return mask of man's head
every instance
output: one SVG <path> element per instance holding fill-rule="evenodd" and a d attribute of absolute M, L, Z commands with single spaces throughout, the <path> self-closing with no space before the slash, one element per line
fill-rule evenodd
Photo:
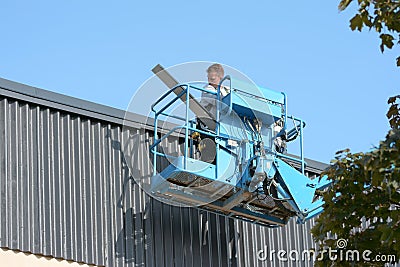
<path fill-rule="evenodd" d="M 218 85 L 224 76 L 224 70 L 221 64 L 216 63 L 208 67 L 207 71 L 208 83 L 214 87 L 217 88 Z"/>

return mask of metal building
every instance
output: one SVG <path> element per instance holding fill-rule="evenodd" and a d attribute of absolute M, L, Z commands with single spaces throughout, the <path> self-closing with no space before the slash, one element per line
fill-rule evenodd
<path fill-rule="evenodd" d="M 140 126 L 144 118 L 139 115 L 132 115 L 129 120 L 130 134 L 123 130 L 124 111 L 9 81 L 0 78 L 0 248 L 0 256 L 7 251 L 19 251 L 58 259 L 58 263 L 66 261 L 102 266 L 312 266 L 312 261 L 301 258 L 302 253 L 315 247 L 310 231 L 313 224 L 312 220 L 303 225 L 297 225 L 292 219 L 287 226 L 275 229 L 267 228 L 194 208 L 180 208 L 167 205 L 154 200 L 144 193 L 134 182 L 125 163 L 121 143 L 133 132 L 143 141 L 149 138 L 151 131 Z M 309 175 L 318 175 L 327 165 L 309 159 L 307 170 Z M 300 253 L 299 261 L 280 260 L 276 257 L 279 250 Z M 137 169 L 146 168 L 147 162 L 137 162 Z"/>

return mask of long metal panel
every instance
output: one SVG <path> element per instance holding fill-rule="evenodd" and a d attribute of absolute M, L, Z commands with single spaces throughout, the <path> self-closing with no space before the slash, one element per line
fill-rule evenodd
<path fill-rule="evenodd" d="M 136 171 L 150 172 L 150 162 L 144 158 L 133 158 L 136 168 L 130 174 L 122 148 L 126 144 L 143 151 L 152 137 L 151 131 L 137 128 L 133 122 L 132 129 L 123 129 L 116 115 L 120 112 L 112 111 L 108 118 L 107 109 L 101 110 L 101 116 L 94 116 L 95 111 L 83 110 L 80 115 L 78 106 L 71 111 L 72 102 L 62 103 L 62 96 L 53 93 L 47 95 L 35 88 L 36 94 L 41 96 L 40 101 L 34 101 L 35 94 L 22 94 L 25 87 L 20 85 L 11 92 L 0 97 L 0 247 L 104 266 L 300 266 L 295 262 L 261 261 L 257 259 L 257 252 L 262 249 L 275 250 L 303 250 L 315 247 L 310 232 L 313 221 L 300 226 L 291 221 L 286 227 L 271 229 L 236 220 L 199 209 L 173 207 L 159 202 L 146 195 L 133 180 Z M 177 140 L 164 143 L 172 151 L 177 151 L 179 144 Z M 0 80 L 0 90 L 6 91 Z M 52 106 L 53 95 L 57 96 Z M 16 84 L 7 82 L 8 87 Z M 313 265 L 308 262 L 302 266 Z M 84 102 L 77 103 L 82 106 Z"/>

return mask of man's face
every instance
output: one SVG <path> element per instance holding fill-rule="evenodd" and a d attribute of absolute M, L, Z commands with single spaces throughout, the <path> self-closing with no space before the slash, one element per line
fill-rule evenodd
<path fill-rule="evenodd" d="M 214 87 L 216 88 L 221 80 L 221 77 L 217 74 L 219 73 L 215 72 L 212 71 L 208 73 L 208 83 Z"/>

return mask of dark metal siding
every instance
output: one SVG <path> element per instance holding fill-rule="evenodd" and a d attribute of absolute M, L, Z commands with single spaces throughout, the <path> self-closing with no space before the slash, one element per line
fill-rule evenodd
<path fill-rule="evenodd" d="M 121 112 L 91 103 L 86 107 L 82 101 L 75 107 L 73 99 L 26 86 L 21 85 L 0 79 L 0 160 L 0 247 L 91 264 L 110 266 L 306 266 L 311 263 L 257 261 L 257 251 L 266 247 L 276 250 L 308 249 L 314 246 L 310 233 L 313 220 L 301 226 L 292 221 L 284 228 L 270 229 L 196 209 L 172 207 L 149 198 L 131 178 L 121 147 L 131 135 L 136 135 L 142 146 L 150 138 L 149 133 L 138 128 L 134 119 L 130 122 L 132 129 L 123 131 Z M 137 160 L 137 170 L 149 170 L 148 161 Z M 173 141 L 170 145 L 173 150 L 179 145 Z M 140 119 L 140 115 L 133 118 Z"/>

